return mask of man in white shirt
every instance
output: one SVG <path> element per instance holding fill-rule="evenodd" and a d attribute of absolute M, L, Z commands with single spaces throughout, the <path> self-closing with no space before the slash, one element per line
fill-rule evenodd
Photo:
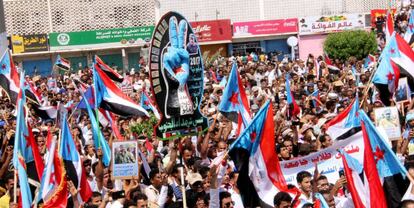
<path fill-rule="evenodd" d="M 302 194 L 301 195 L 299 198 L 304 200 L 310 203 L 313 203 L 312 194 L 312 185 L 311 180 L 312 182 L 312 176 L 309 172 L 305 171 L 302 171 L 298 173 L 296 177 L 297 183 Z"/>
<path fill-rule="evenodd" d="M 163 207 L 166 201 L 168 189 L 168 184 L 167 175 L 162 173 L 157 169 L 152 169 L 149 175 L 151 183 L 152 184 L 145 189 L 145 194 L 147 195 L 148 199 L 149 207 Z"/>

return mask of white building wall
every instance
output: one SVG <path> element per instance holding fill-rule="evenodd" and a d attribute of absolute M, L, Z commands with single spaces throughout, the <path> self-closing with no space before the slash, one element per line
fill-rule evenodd
<path fill-rule="evenodd" d="M 6 26 L 8 34 L 24 34 L 39 33 L 60 32 L 80 31 L 113 28 L 122 28 L 149 25 L 154 25 L 155 19 L 154 0 L 4 0 Z M 50 14 L 48 7 L 50 3 Z"/>
<path fill-rule="evenodd" d="M 206 0 L 202 1 L 198 0 L 159 0 L 160 4 L 160 10 L 161 14 L 171 10 L 179 12 L 185 16 L 191 21 L 198 20 L 227 19 L 231 19 L 233 22 L 258 20 L 262 19 L 261 16 L 260 12 L 263 11 L 263 19 L 279 19 L 297 17 L 308 16 L 329 15 L 347 13 L 369 13 L 371 9 L 386 8 L 388 0 L 254 0 Z M 260 9 L 259 5 L 263 5 L 263 9 Z"/>
<path fill-rule="evenodd" d="M 264 19 L 278 19 L 295 17 L 349 13 L 369 13 L 370 9 L 381 8 L 386 8 L 388 0 L 3 0 L 5 13 L 6 26 L 8 35 L 13 34 L 22 34 L 41 33 L 78 31 L 113 28 L 131 27 L 154 24 L 158 17 L 168 11 L 177 11 L 187 17 L 190 21 L 220 19 L 230 19 L 234 22 L 241 21 L 250 21 Z"/>

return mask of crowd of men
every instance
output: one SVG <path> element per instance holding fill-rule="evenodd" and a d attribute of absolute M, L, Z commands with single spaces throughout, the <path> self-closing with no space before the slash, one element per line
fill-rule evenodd
<path fill-rule="evenodd" d="M 142 160 L 138 160 L 140 174 L 134 179 L 123 180 L 111 178 L 111 167 L 105 167 L 102 162 L 102 151 L 94 147 L 91 134 L 91 122 L 84 112 L 77 117 L 70 118 L 71 132 L 78 148 L 93 194 L 90 200 L 79 206 L 89 207 L 182 207 L 184 194 L 187 207 L 243 207 L 242 197 L 237 186 L 238 172 L 230 158 L 220 166 L 219 171 L 217 165 L 211 166 L 211 162 L 219 155 L 227 151 L 231 143 L 236 139 L 234 126 L 230 120 L 216 111 L 223 92 L 223 87 L 218 83 L 229 75 L 233 61 L 238 61 L 238 69 L 248 97 L 253 115 L 268 99 L 273 104 L 277 153 L 281 161 L 304 156 L 331 146 L 334 142 L 329 135 L 325 133 L 324 124 L 346 108 L 355 99 L 366 99 L 363 106 L 372 118 L 373 108 L 383 106 L 378 98 L 374 103 L 369 97 L 362 94 L 372 73 L 363 67 L 362 60 L 335 61 L 340 71 L 330 71 L 320 57 L 309 56 L 308 60 L 282 61 L 271 62 L 264 54 L 255 61 L 251 55 L 244 60 L 240 57 L 219 58 L 205 73 L 205 82 L 204 97 L 200 107 L 205 116 L 211 118 L 216 117 L 206 133 L 198 136 L 181 138 L 171 141 L 162 141 L 150 135 L 140 135 L 132 132 L 130 127 L 138 122 L 145 122 L 145 119 L 119 118 L 119 128 L 123 138 L 138 139 L 140 149 L 147 157 L 151 170 L 147 176 L 143 174 Z M 13 155 L 13 142 L 16 125 L 14 105 L 8 101 L 8 97 L 3 94 L 1 101 L 1 132 L 2 136 L 0 179 L 0 207 L 13 207 L 13 185 L 15 181 L 11 162 Z M 304 171 L 297 174 L 296 180 L 301 193 L 300 198 L 308 202 L 302 207 L 312 207 L 314 193 L 318 192 L 323 195 L 330 207 L 353 207 L 352 200 L 346 190 L 347 182 L 343 174 L 335 184 L 330 184 L 325 176 Z M 90 70 L 86 69 L 76 75 L 67 73 L 57 77 L 57 86 L 49 89 L 47 83 L 49 78 L 45 77 L 34 81 L 42 95 L 42 101 L 50 105 L 65 104 L 71 101 L 79 102 L 81 95 L 78 88 L 71 80 L 71 76 L 79 76 L 84 83 L 91 83 Z M 55 120 L 43 120 L 33 111 L 30 116 L 37 145 L 41 154 L 45 155 L 47 150 L 46 143 L 49 126 L 56 135 Z M 126 80 L 123 84 L 134 88 L 129 95 L 139 104 L 140 91 L 149 89 L 148 73 L 143 67 L 140 72 L 126 75 Z M 302 112 L 298 118 L 288 119 L 285 85 L 285 74 L 291 74 L 291 90 Z M 414 162 L 407 145 L 414 138 L 409 136 L 406 140 L 402 138 L 393 144 L 394 151 L 403 157 L 409 173 L 414 177 Z M 293 206 L 292 196 L 283 191 L 274 196 L 274 207 L 289 207 Z M 405 195 L 403 207 L 413 207 L 414 193 L 406 187 L 399 187 L 398 191 Z M 121 153 L 130 156 L 125 148 L 120 147 L 119 154 L 114 157 L 116 163 L 122 163 L 125 159 L 134 160 L 134 158 L 122 157 Z M 83 190 L 77 190 L 69 183 L 71 196 L 70 207 L 77 203 L 76 195 Z M 108 128 L 103 128 L 103 135 L 110 143 L 117 140 Z M 185 183 L 185 195 L 181 190 L 180 167 L 184 167 Z M 319 60 L 323 75 L 316 79 L 314 65 Z M 360 75 L 358 84 L 351 72 L 351 65 L 355 66 Z M 148 145 L 144 145 L 146 138 L 153 146 L 152 152 L 148 150 Z M 319 98 L 310 96 L 315 90 L 319 90 Z M 413 125 L 414 118 L 407 119 L 408 125 Z M 412 107 L 411 103 L 404 109 L 407 113 Z M 216 72 L 214 81 L 210 71 Z M 313 100 L 319 104 L 314 106 Z M 34 77 L 25 77 L 30 80 Z"/>

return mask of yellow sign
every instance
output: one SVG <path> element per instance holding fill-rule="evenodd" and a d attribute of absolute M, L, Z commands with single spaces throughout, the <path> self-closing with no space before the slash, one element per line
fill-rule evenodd
<path fill-rule="evenodd" d="M 22 35 L 24 36 L 18 35 L 12 35 L 12 41 L 13 53 L 17 54 L 19 53 L 36 52 L 43 51 L 47 51 L 48 49 L 48 42 L 47 35 L 45 34 L 34 34 L 30 35 Z"/>
<path fill-rule="evenodd" d="M 12 45 L 13 53 L 17 54 L 25 52 L 24 51 L 24 41 L 23 36 L 17 35 L 12 35 L 11 41 L 12 39 Z"/>

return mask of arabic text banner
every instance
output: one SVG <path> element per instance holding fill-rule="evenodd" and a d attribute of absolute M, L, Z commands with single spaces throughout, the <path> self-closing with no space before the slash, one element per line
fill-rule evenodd
<path fill-rule="evenodd" d="M 225 19 L 227 20 L 217 20 L 205 21 L 191 22 L 191 25 L 197 38 L 198 43 L 199 42 L 203 42 L 222 41 L 231 41 L 232 37 L 231 27 L 231 23 L 230 19 Z"/>
<path fill-rule="evenodd" d="M 297 26 L 297 18 L 293 18 L 289 19 L 270 20 L 262 21 L 240 22 L 233 22 L 233 29 L 234 37 L 246 37 L 260 35 L 275 35 L 280 34 L 295 33 L 298 31 Z"/>
<path fill-rule="evenodd" d="M 301 35 L 326 33 L 357 29 L 364 29 L 365 25 L 365 15 L 361 14 L 342 14 L 344 15 L 322 16 L 315 16 L 305 17 L 299 18 L 299 32 Z"/>
<path fill-rule="evenodd" d="M 315 163 L 319 164 L 318 165 L 318 170 L 321 175 L 325 175 L 330 183 L 335 183 L 339 179 L 339 175 L 338 171 L 343 169 L 343 163 L 338 150 L 342 148 L 349 154 L 356 159 L 362 164 L 363 160 L 364 143 L 363 140 L 362 133 L 361 131 L 356 134 L 345 140 L 336 141 L 331 147 L 322 150 L 311 154 L 305 157 L 303 157 L 286 161 L 282 161 L 280 164 L 287 184 L 297 185 L 296 178 L 297 173 L 301 171 L 307 171 L 313 174 L 315 167 Z"/>
<path fill-rule="evenodd" d="M 12 45 L 13 53 L 16 54 L 28 52 L 32 52 L 47 51 L 48 49 L 48 42 L 47 35 L 45 34 L 35 34 L 33 35 L 22 35 L 24 36 L 18 35 L 12 35 L 11 39 L 12 43 Z"/>
<path fill-rule="evenodd" d="M 50 50 L 60 50 L 71 49 L 88 48 L 99 47 L 103 45 L 107 47 L 122 46 L 135 45 L 139 46 L 149 42 L 151 38 L 154 28 L 154 26 L 141 26 L 143 27 L 124 28 L 112 29 L 89 31 L 74 32 L 60 33 L 49 33 L 50 43 Z"/>

